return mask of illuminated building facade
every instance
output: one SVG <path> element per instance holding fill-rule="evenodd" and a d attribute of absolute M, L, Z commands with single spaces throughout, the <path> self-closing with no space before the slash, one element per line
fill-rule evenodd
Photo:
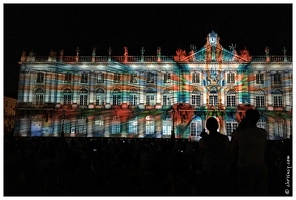
<path fill-rule="evenodd" d="M 89 137 L 170 138 L 172 133 L 178 138 L 184 138 L 199 140 L 199 134 L 205 126 L 205 122 L 208 117 L 213 116 L 219 121 L 219 132 L 230 136 L 244 114 L 244 109 L 249 106 L 255 108 L 260 112 L 261 116 L 258 126 L 267 129 L 269 139 L 289 138 L 292 133 L 292 57 L 286 55 L 285 48 L 282 56 L 271 56 L 267 47 L 264 56 L 251 56 L 246 48 L 237 53 L 235 45 L 231 45 L 228 50 L 221 46 L 219 36 L 213 31 L 206 36 L 206 44 L 199 49 L 191 45 L 188 55 L 185 50 L 178 49 L 175 56 L 161 56 L 161 47 L 157 48 L 155 56 L 144 56 L 145 48 L 140 49 L 140 56 L 130 56 L 125 46 L 123 56 L 113 56 L 111 47 L 107 56 L 97 56 L 94 48 L 91 56 L 79 56 L 79 48 L 77 47 L 75 56 L 64 56 L 64 51 L 60 50 L 59 55 L 52 51 L 45 57 L 40 57 L 31 52 L 27 55 L 24 51 L 20 63 L 17 117 L 15 135 L 26 136 L 50 136 L 59 137 L 63 133 L 65 137 Z"/>

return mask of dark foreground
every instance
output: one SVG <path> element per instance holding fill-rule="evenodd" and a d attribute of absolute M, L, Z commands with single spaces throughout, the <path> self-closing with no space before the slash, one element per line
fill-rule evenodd
<path fill-rule="evenodd" d="M 227 186 L 223 194 L 205 193 L 201 159 L 198 150 L 198 142 L 189 142 L 185 140 L 178 140 L 174 142 L 169 139 L 127 139 L 105 138 L 63 138 L 28 138 L 4 137 L 4 196 L 174 196 L 239 196 L 237 190 L 236 167 L 232 165 L 229 177 L 225 182 Z M 268 170 L 267 196 L 292 196 L 292 170 L 288 166 L 292 167 L 292 140 L 267 141 L 266 156 L 266 163 Z"/>

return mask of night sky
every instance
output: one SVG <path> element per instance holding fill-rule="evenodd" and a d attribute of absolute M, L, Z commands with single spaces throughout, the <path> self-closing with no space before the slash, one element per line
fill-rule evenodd
<path fill-rule="evenodd" d="M 203 48 L 207 34 L 213 30 L 220 36 L 220 42 L 224 48 L 229 49 L 229 45 L 235 44 L 238 52 L 246 47 L 252 55 L 265 55 L 264 49 L 268 46 L 272 55 L 283 55 L 282 49 L 285 45 L 288 55 L 292 55 L 292 4 L 71 4 L 4 4 L 3 10 L 4 44 L 4 90 L 17 95 L 19 66 L 18 62 L 24 49 L 28 54 L 32 49 L 38 56 L 48 56 L 51 50 L 56 51 L 58 56 L 60 49 L 64 49 L 64 56 L 76 56 L 75 48 L 79 47 L 81 56 L 91 56 L 93 47 L 97 47 L 96 56 L 107 56 L 109 46 L 113 50 L 112 55 L 124 55 L 123 47 L 127 45 L 130 56 L 141 56 L 140 50 L 143 45 L 145 49 L 145 55 L 155 56 L 157 47 L 161 47 L 163 55 L 175 55 L 176 49 L 180 48 L 189 52 L 191 44 L 195 44 L 197 49 Z"/>

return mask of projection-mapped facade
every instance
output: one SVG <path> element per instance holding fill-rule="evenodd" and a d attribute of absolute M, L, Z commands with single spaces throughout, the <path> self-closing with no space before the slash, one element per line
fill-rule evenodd
<path fill-rule="evenodd" d="M 213 115 L 218 120 L 220 132 L 229 136 L 236 127 L 244 114 L 244 110 L 249 107 L 255 108 L 260 112 L 261 116 L 258 126 L 267 129 L 269 139 L 290 138 L 292 131 L 292 57 L 286 55 L 285 48 L 282 56 L 271 56 L 267 47 L 264 56 L 251 56 L 246 48 L 237 53 L 235 45 L 229 46 L 229 50 L 221 46 L 219 37 L 213 30 L 206 38 L 206 44 L 198 50 L 194 45 L 190 45 L 190 52 L 178 49 L 175 56 L 161 56 L 161 47 L 156 48 L 156 56 L 145 56 L 144 48 L 140 49 L 140 56 L 130 56 L 125 46 L 123 56 L 112 56 L 111 47 L 108 56 L 97 56 L 94 48 L 91 56 L 79 56 L 79 48 L 76 49 L 76 56 L 64 56 L 64 51 L 60 50 L 59 55 L 52 51 L 45 57 L 37 56 L 31 51 L 28 56 L 24 51 L 20 63 L 20 70 L 17 113 L 15 135 L 26 136 L 51 136 L 58 137 L 62 134 L 66 137 L 103 137 L 170 138 L 172 133 L 177 138 L 185 138 L 198 140 L 207 118 Z"/>

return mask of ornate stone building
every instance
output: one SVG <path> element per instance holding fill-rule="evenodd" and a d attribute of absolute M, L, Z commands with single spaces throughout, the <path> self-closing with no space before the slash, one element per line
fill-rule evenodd
<path fill-rule="evenodd" d="M 27 55 L 24 51 L 19 63 L 20 67 L 17 114 L 15 135 L 28 136 L 50 136 L 59 137 L 63 132 L 65 136 L 74 137 L 149 137 L 162 138 L 171 137 L 172 132 L 178 138 L 198 139 L 208 117 L 213 116 L 218 120 L 220 132 L 229 136 L 237 126 L 247 107 L 252 107 L 258 110 L 261 116 L 258 126 L 265 128 L 268 132 L 268 139 L 290 138 L 292 131 L 292 57 L 286 55 L 286 49 L 282 50 L 284 55 L 276 56 L 269 55 L 269 49 L 265 48 L 265 56 L 251 56 L 247 49 L 236 52 L 236 45 L 229 46 L 229 50 L 221 46 L 219 36 L 213 31 L 207 35 L 205 45 L 198 49 L 192 44 L 189 53 L 182 49 L 178 49 L 175 56 L 161 56 L 161 47 L 157 48 L 155 56 L 145 56 L 143 46 L 140 50 L 140 56 L 130 56 L 125 46 L 123 56 L 113 56 L 111 47 L 108 56 L 97 56 L 94 48 L 91 56 L 79 56 L 79 48 L 76 49 L 76 56 L 64 56 L 64 51 L 60 50 L 59 55 L 52 51 L 45 57 L 40 57 L 31 52 Z"/>

